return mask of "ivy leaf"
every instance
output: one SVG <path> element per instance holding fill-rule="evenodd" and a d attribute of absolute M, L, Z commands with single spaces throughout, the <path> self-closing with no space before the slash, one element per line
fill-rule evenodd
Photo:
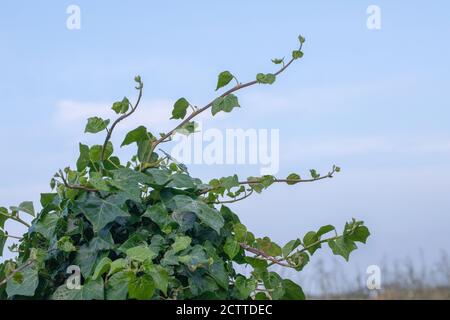
<path fill-rule="evenodd" d="M 295 239 L 288 242 L 282 249 L 282 253 L 283 257 L 286 257 L 301 244 L 301 241 L 299 239 Z"/>
<path fill-rule="evenodd" d="M 89 157 L 92 162 L 99 162 L 101 159 L 101 155 L 103 146 L 101 145 L 95 145 L 91 147 L 89 151 Z M 113 151 L 113 145 L 109 140 L 108 142 L 105 149 L 105 159 L 107 159 L 112 155 Z"/>
<path fill-rule="evenodd" d="M 151 260 L 157 256 L 158 255 L 151 250 L 151 249 L 146 246 L 141 245 L 141 246 L 134 247 L 127 250 L 126 251 L 127 257 L 131 260 L 133 260 L 141 263 L 147 260 Z"/>
<path fill-rule="evenodd" d="M 324 225 L 326 226 L 322 226 L 317 232 L 317 236 L 320 237 L 325 234 L 334 230 L 335 230 L 335 227 L 331 225 Z"/>
<path fill-rule="evenodd" d="M 127 112 L 129 108 L 130 104 L 128 98 L 124 97 L 122 101 L 115 102 L 112 107 L 112 111 L 113 110 L 118 114 L 123 114 Z"/>
<path fill-rule="evenodd" d="M 126 272 L 122 271 L 117 273 L 116 273 L 109 278 L 106 287 L 106 300 L 126 300 L 128 293 L 128 286 L 130 274 Z"/>
<path fill-rule="evenodd" d="M 182 119 L 186 116 L 187 110 L 190 104 L 189 103 L 185 98 L 179 98 L 175 103 L 172 111 L 172 115 L 171 119 Z"/>
<path fill-rule="evenodd" d="M 284 61 L 284 57 L 283 59 L 279 59 L 276 58 L 271 60 L 274 64 L 282 64 Z"/>
<path fill-rule="evenodd" d="M 312 178 L 315 179 L 319 178 L 320 176 L 315 169 L 311 169 L 310 172 Z"/>
<path fill-rule="evenodd" d="M 354 250 L 358 248 L 357 247 L 353 241 L 349 239 L 342 237 L 340 237 L 335 240 L 330 240 L 329 239 L 328 244 L 333 253 L 333 254 L 342 256 L 346 261 L 348 261 L 350 253 Z"/>
<path fill-rule="evenodd" d="M 231 112 L 233 108 L 240 107 L 238 100 L 238 99 L 235 95 L 231 94 L 230 94 L 224 97 L 220 97 L 215 100 L 214 101 L 212 105 L 211 111 L 213 116 L 217 114 L 218 112 L 222 111 L 227 112 Z"/>
<path fill-rule="evenodd" d="M 187 266 L 191 272 L 193 272 L 198 269 L 196 268 L 203 267 L 204 267 L 209 264 L 209 259 L 205 253 L 203 247 L 199 245 L 195 245 L 190 251 L 188 254 L 178 257 L 179 261 Z"/>
<path fill-rule="evenodd" d="M 6 242 L 8 237 L 6 235 L 3 230 L 0 230 L 0 257 L 4 255 L 3 254 L 4 246 Z"/>
<path fill-rule="evenodd" d="M 291 280 L 287 279 L 283 279 L 282 281 L 282 285 L 284 289 L 284 294 L 282 298 L 282 300 L 305 300 L 305 296 L 303 291 L 301 287 L 297 284 Z"/>
<path fill-rule="evenodd" d="M 147 271 L 151 276 L 154 282 L 155 288 L 162 291 L 166 296 L 169 283 L 169 274 L 167 270 L 163 267 L 159 265 L 153 265 L 151 269 Z"/>
<path fill-rule="evenodd" d="M 46 239 L 50 240 L 53 236 L 56 229 L 57 224 L 60 219 L 60 218 L 57 214 L 51 213 L 49 213 L 45 215 L 40 217 L 37 223 L 33 226 L 32 227 L 31 231 L 33 231 L 42 234 Z"/>
<path fill-rule="evenodd" d="M 317 249 L 321 247 L 322 246 L 318 243 L 319 239 L 316 232 L 312 231 L 311 231 L 307 233 L 306 233 L 303 239 L 303 244 L 305 248 L 308 247 L 310 247 L 306 250 L 312 255 Z"/>
<path fill-rule="evenodd" d="M 131 215 L 120 208 L 114 203 L 104 199 L 98 198 L 97 196 L 93 196 L 84 201 L 77 201 L 78 206 L 89 221 L 93 226 L 94 232 L 99 232 L 103 228 L 109 223 L 113 222 L 116 218 L 121 217 L 128 217 Z"/>
<path fill-rule="evenodd" d="M 184 250 L 190 246 L 192 239 L 188 236 L 178 236 L 175 238 L 175 242 L 171 246 L 174 253 L 177 253 Z"/>
<path fill-rule="evenodd" d="M 240 246 L 238 242 L 235 239 L 231 238 L 227 238 L 227 239 L 224 246 L 224 251 L 228 256 L 231 260 L 238 254 L 240 250 Z"/>
<path fill-rule="evenodd" d="M 33 202 L 29 201 L 24 201 L 26 202 L 22 202 L 19 206 L 15 207 L 17 206 L 10 207 L 11 211 L 20 211 L 28 214 L 34 217 L 35 216 L 35 212 L 33 204 Z"/>
<path fill-rule="evenodd" d="M 99 117 L 90 117 L 92 118 L 88 118 L 88 120 L 87 124 L 85 128 L 85 132 L 88 133 L 97 133 L 102 131 L 105 130 L 110 122 L 110 120 L 109 119 L 105 120 Z"/>
<path fill-rule="evenodd" d="M 191 212 L 195 213 L 202 223 L 210 227 L 214 230 L 220 235 L 220 230 L 224 224 L 224 220 L 220 213 L 206 204 L 202 202 L 194 200 L 188 196 L 182 195 L 176 195 L 173 199 L 176 207 L 175 211 L 184 212 Z"/>
<path fill-rule="evenodd" d="M 90 161 L 89 147 L 88 146 L 81 143 L 79 143 L 79 147 L 80 155 L 78 159 L 76 165 L 78 173 L 79 172 L 83 171 L 88 165 Z"/>
<path fill-rule="evenodd" d="M 224 71 L 219 74 L 218 79 L 216 90 L 216 91 L 221 88 L 229 84 L 230 82 L 234 77 L 229 71 Z"/>
<path fill-rule="evenodd" d="M 53 293 L 52 298 L 54 300 L 104 300 L 104 283 L 102 278 L 98 278 L 96 281 L 91 279 L 86 281 L 84 285 L 79 289 L 68 289 L 66 283 L 57 288 L 55 292 Z"/>
<path fill-rule="evenodd" d="M 133 143 L 144 142 L 149 140 L 149 136 L 148 136 L 146 127 L 142 126 L 140 126 L 135 129 L 128 132 L 123 141 L 121 145 L 121 147 L 132 144 Z"/>
<path fill-rule="evenodd" d="M 75 246 L 74 246 L 70 237 L 68 236 L 64 236 L 57 241 L 57 248 L 62 251 L 65 252 L 72 252 L 77 250 Z"/>
<path fill-rule="evenodd" d="M 129 292 L 129 297 L 139 300 L 148 300 L 152 297 L 154 293 L 155 287 L 153 279 L 150 275 L 146 274 L 139 276 L 132 274 L 129 278 L 128 290 Z"/>
<path fill-rule="evenodd" d="M 14 278 L 10 279 L 7 283 L 6 291 L 8 295 L 8 297 L 12 297 L 17 295 L 22 296 L 33 296 L 37 287 L 39 283 L 38 271 L 34 267 L 30 266 L 25 268 L 21 273 L 20 279 Z"/>
<path fill-rule="evenodd" d="M 173 219 L 169 214 L 163 203 L 159 202 L 159 203 L 149 206 L 145 212 L 142 216 L 143 217 L 147 217 L 149 218 L 158 225 L 161 230 L 165 233 L 170 233 L 172 230 L 172 226 L 176 225 L 175 221 Z"/>
<path fill-rule="evenodd" d="M 128 263 L 126 259 L 120 258 L 119 259 L 112 261 L 110 265 L 110 269 L 108 273 L 109 276 L 121 271 L 127 267 Z"/>
<path fill-rule="evenodd" d="M 366 243 L 367 239 L 368 238 L 370 234 L 369 229 L 365 226 L 358 226 L 352 233 L 347 236 L 348 238 L 349 239 L 356 242 Z"/>
<path fill-rule="evenodd" d="M 240 299 L 247 299 L 254 290 L 256 289 L 257 285 L 257 281 L 254 279 L 248 279 L 243 276 L 239 275 L 238 277 L 237 275 L 235 282 L 235 286 L 236 288 Z"/>
<path fill-rule="evenodd" d="M 299 35 L 298 38 L 299 42 L 302 44 L 305 42 L 305 38 L 301 35 Z"/>
<path fill-rule="evenodd" d="M 276 78 L 276 77 L 274 74 L 270 73 L 265 74 L 261 73 L 258 73 L 256 77 L 257 82 L 261 84 L 272 84 L 275 82 Z"/>
<path fill-rule="evenodd" d="M 92 279 L 95 280 L 99 277 L 106 273 L 110 270 L 112 261 L 107 257 L 105 257 L 100 260 L 95 269 L 93 274 Z"/>
<path fill-rule="evenodd" d="M 293 59 L 297 59 L 302 58 L 304 54 L 303 53 L 302 51 L 298 50 L 294 50 L 292 53 L 292 55 Z"/>
<path fill-rule="evenodd" d="M 300 180 L 300 176 L 299 175 L 295 173 L 292 173 L 285 179 L 290 180 Z M 294 181 L 288 181 L 287 184 L 289 185 L 293 185 L 299 182 Z"/>
<path fill-rule="evenodd" d="M 150 178 L 146 175 L 140 172 L 133 170 L 129 168 L 121 168 L 113 171 L 112 170 L 113 178 L 110 182 L 110 184 L 122 191 L 132 200 L 138 203 L 141 202 L 141 193 L 142 195 L 141 185 L 148 184 L 152 182 Z"/>

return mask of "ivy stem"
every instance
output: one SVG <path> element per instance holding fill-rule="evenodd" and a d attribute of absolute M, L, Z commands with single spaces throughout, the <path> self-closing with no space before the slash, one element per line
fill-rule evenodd
<path fill-rule="evenodd" d="M 216 99 L 214 99 L 207 104 L 203 107 L 193 112 L 173 129 L 167 133 L 161 136 L 158 140 L 151 142 L 151 147 L 148 155 L 146 160 L 147 164 L 150 161 L 152 153 L 159 144 L 164 141 L 168 138 L 172 136 L 176 131 L 181 128 L 195 117 L 211 107 Z M 222 98 L 232 93 L 237 91 L 254 85 L 258 83 L 257 79 L 243 84 L 239 83 L 232 88 L 220 95 L 219 98 Z M 292 58 L 289 62 L 276 72 L 275 71 L 274 76 L 278 76 L 280 74 L 290 66 L 295 59 L 296 58 Z M 301 43 L 299 51 L 300 49 L 301 51 L 303 43 Z"/>
<path fill-rule="evenodd" d="M 30 227 L 32 226 L 23 220 L 18 216 L 14 216 L 1 212 L 0 211 L 0 215 L 2 215 L 22 224 L 29 228 Z"/>

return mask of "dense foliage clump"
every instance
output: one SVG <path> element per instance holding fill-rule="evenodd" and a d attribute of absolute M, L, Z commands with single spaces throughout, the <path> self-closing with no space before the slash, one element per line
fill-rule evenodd
<path fill-rule="evenodd" d="M 97 117 L 88 118 L 85 132 L 93 134 L 107 132 L 102 145 L 79 145 L 80 155 L 74 168 L 68 167 L 57 172 L 50 182 L 53 192 L 41 194 L 41 211 L 36 214 L 32 202 L 24 202 L 15 207 L 0 208 L 0 255 L 9 236 L 18 241 L 8 249 L 18 252 L 17 258 L 0 263 L 0 298 L 5 299 L 230 299 L 305 299 L 301 286 L 288 279 L 283 279 L 271 267 L 276 265 L 301 271 L 320 247 L 326 243 L 334 253 L 347 259 L 356 246 L 355 242 L 365 242 L 370 233 L 362 222 L 354 220 L 346 223 L 340 235 L 334 226 L 326 225 L 280 246 L 267 237 L 258 238 L 241 223 L 239 218 L 225 203 L 243 200 L 255 192 L 260 193 L 274 183 L 286 183 L 290 185 L 330 178 L 341 169 L 335 166 L 324 176 L 310 169 L 311 178 L 303 179 L 296 172 L 283 179 L 268 175 L 240 180 L 236 175 L 211 180 L 208 184 L 190 176 L 185 166 L 166 154 L 157 154 L 157 146 L 168 141 L 177 133 L 194 134 L 196 126 L 193 118 L 210 108 L 212 116 L 220 112 L 230 112 L 239 105 L 238 99 L 233 93 L 243 88 L 258 84 L 271 84 L 293 62 L 303 56 L 302 47 L 305 38 L 299 37 L 300 47 L 292 52 L 292 57 L 287 63 L 282 59 L 271 60 L 281 68 L 275 73 L 259 73 L 253 81 L 241 83 L 228 70 L 219 74 L 216 91 L 236 80 L 236 85 L 202 108 L 194 107 L 184 97 L 175 102 L 171 118 L 182 120 L 173 130 L 156 136 L 141 126 L 129 132 L 125 137 L 121 146 L 136 145 L 137 151 L 130 161 L 123 163 L 114 154 L 111 136 L 117 124 L 134 113 L 140 102 L 144 87 L 140 76 L 135 77 L 138 97 L 134 105 L 126 98 L 113 104 L 112 108 L 118 116 L 113 122 Z M 21 237 L 10 235 L 3 227 L 8 219 L 24 224 L 29 230 Z M 248 265 L 253 269 L 248 277 L 238 273 L 237 265 Z M 32 216 L 31 225 L 23 218 L 23 214 Z"/>

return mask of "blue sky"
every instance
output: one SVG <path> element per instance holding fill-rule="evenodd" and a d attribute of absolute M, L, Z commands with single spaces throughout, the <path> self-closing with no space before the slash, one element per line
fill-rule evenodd
<path fill-rule="evenodd" d="M 385 256 L 394 258 L 415 254 L 422 248 L 430 261 L 450 244 L 450 200 L 448 192 L 450 186 L 449 61 L 450 4 L 446 1 L 373 1 L 277 1 L 229 1 L 218 3 L 210 1 L 172 1 L 168 2 L 132 1 L 3 1 L 0 7 L 0 71 L 1 116 L 0 121 L 0 145 L 1 155 L 0 204 L 8 206 L 26 200 L 38 201 L 40 192 L 48 191 L 48 180 L 58 168 L 75 164 L 78 141 L 93 143 L 101 138 L 82 135 L 85 118 L 99 112 L 108 112 L 111 103 L 125 96 L 134 97 L 132 78 L 139 73 L 146 84 L 143 106 L 130 122 L 115 133 L 114 141 L 119 142 L 126 130 L 143 123 L 156 132 L 176 124 L 167 120 L 173 102 L 182 95 L 200 106 L 213 98 L 217 74 L 228 69 L 242 81 L 253 79 L 256 73 L 274 71 L 270 58 L 288 56 L 297 43 L 296 37 L 300 33 L 306 37 L 304 58 L 283 74 L 273 86 L 258 86 L 238 94 L 242 108 L 229 115 L 216 117 L 205 125 L 211 128 L 280 128 L 280 177 L 295 171 L 305 174 L 311 167 L 326 172 L 334 162 L 344 169 L 336 178 L 311 185 L 287 186 L 279 184 L 263 194 L 232 206 L 247 225 L 259 235 L 268 235 L 282 243 L 323 224 L 332 223 L 339 226 L 352 217 L 365 220 L 373 232 L 370 241 L 354 254 L 348 270 L 364 270 L 368 264 L 382 264 Z M 258 166 L 208 166 L 194 165 L 191 169 L 193 174 L 206 180 L 236 172 L 244 176 L 259 174 Z M 66 29 L 66 7 L 76 3 L 81 9 L 81 30 Z M 368 30 L 366 8 L 373 3 L 381 8 L 381 30 Z M 126 157 L 131 150 L 121 150 L 121 154 Z M 329 252 L 324 252 L 321 257 L 328 260 Z"/>

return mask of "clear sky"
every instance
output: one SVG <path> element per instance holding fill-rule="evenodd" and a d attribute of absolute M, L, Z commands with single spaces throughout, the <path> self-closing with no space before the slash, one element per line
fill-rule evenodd
<path fill-rule="evenodd" d="M 280 177 L 296 171 L 305 175 L 311 167 L 325 173 L 335 162 L 344 169 L 336 178 L 314 184 L 293 186 L 277 185 L 267 192 L 231 206 L 257 235 L 267 235 L 282 243 L 328 222 L 340 226 L 353 217 L 364 220 L 373 232 L 368 244 L 353 254 L 349 270 L 363 270 L 370 264 L 382 264 L 386 255 L 391 259 L 408 255 L 414 256 L 421 248 L 430 261 L 450 245 L 450 105 L 449 100 L 450 72 L 450 3 L 445 1 L 234 1 L 22 1 L 2 1 L 0 8 L 0 92 L 1 96 L 0 139 L 0 204 L 7 206 L 26 200 L 38 201 L 40 192 L 49 192 L 48 181 L 56 169 L 76 163 L 78 141 L 99 143 L 101 137 L 88 137 L 82 133 L 86 118 L 91 115 L 108 113 L 111 103 L 126 95 L 133 99 L 133 76 L 140 73 L 145 83 L 145 94 L 142 107 L 130 122 L 115 132 L 114 142 L 120 141 L 127 129 L 143 123 L 156 132 L 176 124 L 167 121 L 174 101 L 182 96 L 200 106 L 213 98 L 217 75 L 220 71 L 230 70 L 242 81 L 253 79 L 256 73 L 274 71 L 270 58 L 289 56 L 296 43 L 299 32 L 306 37 L 304 58 L 281 76 L 273 86 L 258 86 L 238 94 L 242 107 L 229 115 L 216 117 L 205 125 L 210 128 L 280 128 Z M 206 180 L 236 172 L 243 176 L 258 175 L 259 167 L 250 165 L 191 166 L 192 174 Z M 81 8 L 81 30 L 70 30 L 66 28 L 67 8 L 72 3 Z M 366 25 L 368 6 L 374 4 L 381 8 L 381 30 L 369 30 Z M 331 254 L 325 250 L 320 256 L 325 258 Z M 128 155 L 131 150 L 123 150 L 121 154 Z"/>

